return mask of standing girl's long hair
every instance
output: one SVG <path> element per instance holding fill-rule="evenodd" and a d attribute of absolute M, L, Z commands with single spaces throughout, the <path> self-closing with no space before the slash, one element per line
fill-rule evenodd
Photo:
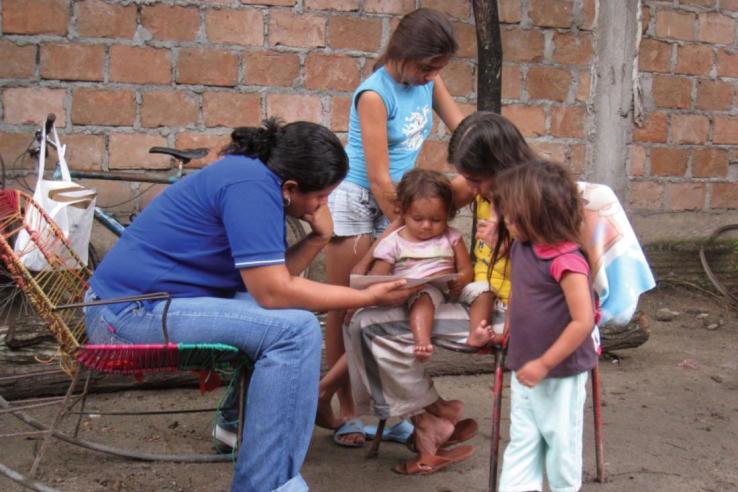
<path fill-rule="evenodd" d="M 554 245 L 563 242 L 574 242 L 582 247 L 580 230 L 583 220 L 583 204 L 576 183 L 569 172 L 561 166 L 550 161 L 538 160 L 527 164 L 511 168 L 497 175 L 493 201 L 500 218 L 499 236 L 498 244 L 509 236 L 509 232 L 504 225 L 504 220 L 514 224 L 520 235 L 521 240 L 535 244 Z"/>
<path fill-rule="evenodd" d="M 455 38 L 452 24 L 445 15 L 435 10 L 426 8 L 421 8 L 404 15 L 391 37 L 385 51 L 375 63 L 372 69 L 376 70 L 390 61 L 397 62 L 401 65 L 409 61 L 431 61 L 438 58 L 452 56 L 458 49 L 458 44 Z"/>

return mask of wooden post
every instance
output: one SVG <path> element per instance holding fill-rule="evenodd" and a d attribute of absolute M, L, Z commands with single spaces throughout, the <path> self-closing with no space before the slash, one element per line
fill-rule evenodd
<path fill-rule="evenodd" d="M 473 0 L 473 9 L 476 27 L 477 41 L 478 70 L 477 85 L 477 109 L 492 111 L 500 114 L 501 108 L 501 84 L 502 50 L 497 0 Z"/>

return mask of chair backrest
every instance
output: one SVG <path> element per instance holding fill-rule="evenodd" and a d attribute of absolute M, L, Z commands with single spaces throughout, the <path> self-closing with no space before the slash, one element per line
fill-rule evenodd
<path fill-rule="evenodd" d="M 19 190 L 6 189 L 0 191 L 0 260 L 4 263 L 17 287 L 24 292 L 37 313 L 59 343 L 63 368 L 69 372 L 75 369 L 77 350 L 86 342 L 83 309 L 56 310 L 57 306 L 82 302 L 92 272 L 76 254 L 62 232 L 31 196 Z M 35 250 L 42 252 L 49 266 L 38 272 L 30 271 L 24 263 L 24 258 Z M 20 252 L 14 249 L 15 240 L 21 230 L 25 230 L 32 239 Z"/>

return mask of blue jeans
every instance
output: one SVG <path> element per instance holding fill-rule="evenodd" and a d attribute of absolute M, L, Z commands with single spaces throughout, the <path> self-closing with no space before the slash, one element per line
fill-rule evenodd
<path fill-rule="evenodd" d="M 320 369 L 321 333 L 318 319 L 308 311 L 292 309 L 263 309 L 246 292 L 230 299 L 214 298 L 178 298 L 172 300 L 167 317 L 168 332 L 172 343 L 225 343 L 239 348 L 255 363 L 248 390 L 242 446 L 238 455 L 231 490 L 239 492 L 301 492 L 309 490 L 299 473 L 310 443 L 316 412 Z M 86 327 L 90 342 L 97 344 L 124 343 L 162 343 L 161 320 L 164 302 L 145 304 L 137 302 L 131 303 L 116 316 L 106 305 L 86 308 Z M 87 299 L 94 299 L 94 293 L 88 292 Z"/>

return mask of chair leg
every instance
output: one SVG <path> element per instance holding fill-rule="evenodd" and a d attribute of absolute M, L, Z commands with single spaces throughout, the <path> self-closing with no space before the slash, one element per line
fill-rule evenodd
<path fill-rule="evenodd" d="M 80 370 L 78 366 L 75 370 L 73 377 L 61 406 L 46 434 L 32 465 L 29 475 L 31 478 L 35 477 L 40 462 L 53 436 L 55 430 L 67 410 L 67 406 L 79 378 Z"/>
<path fill-rule="evenodd" d="M 501 406 L 503 387 L 503 372 L 504 352 L 501 347 L 495 347 L 495 367 L 493 388 L 492 401 L 492 426 L 490 452 L 489 473 L 489 492 L 495 492 L 497 489 L 497 474 L 500 432 Z"/>
<path fill-rule="evenodd" d="M 591 382 L 593 401 L 594 423 L 595 446 L 597 475 L 597 481 L 601 483 L 605 482 L 605 472 L 604 449 L 601 408 L 601 382 L 600 378 L 599 363 L 591 371 Z"/>
<path fill-rule="evenodd" d="M 238 424 L 237 447 L 234 452 L 240 451 L 242 443 L 245 414 L 245 405 L 248 376 L 249 376 L 247 366 L 243 367 L 239 385 L 239 401 Z"/>
<path fill-rule="evenodd" d="M 82 394 L 80 397 L 81 399 L 81 403 L 78 418 L 75 426 L 75 430 L 73 435 L 75 438 L 78 436 L 79 430 L 84 413 L 90 380 L 91 380 L 92 371 L 87 369 L 87 376 L 86 376 Z"/>
<path fill-rule="evenodd" d="M 377 426 L 375 436 L 366 457 L 369 458 L 376 458 L 378 455 L 379 447 L 381 443 L 383 434 L 386 424 L 386 419 L 380 419 Z"/>

